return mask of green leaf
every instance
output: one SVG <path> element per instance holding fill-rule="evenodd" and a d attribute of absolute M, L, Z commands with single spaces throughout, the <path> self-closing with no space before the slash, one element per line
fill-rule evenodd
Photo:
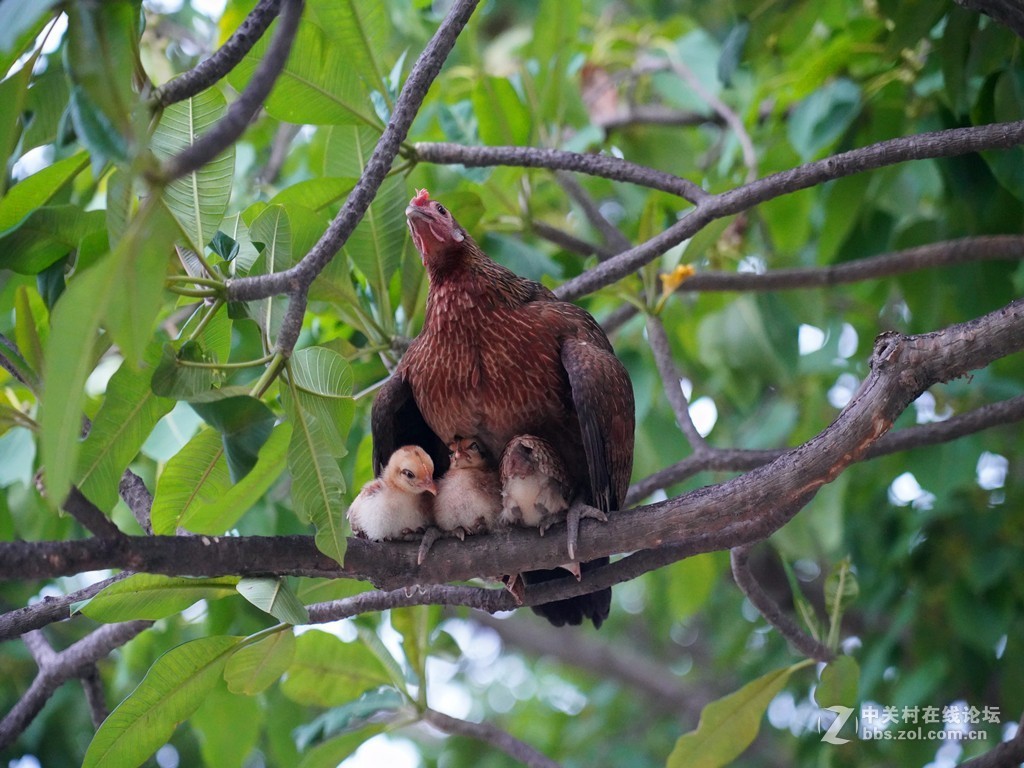
<path fill-rule="evenodd" d="M 294 660 L 280 689 L 291 699 L 299 703 L 326 707 L 337 706 L 356 698 L 367 689 L 389 684 L 390 679 L 373 654 L 361 643 L 345 643 L 334 636 L 318 630 L 312 630 L 298 636 Z"/>
<path fill-rule="evenodd" d="M 214 356 L 207 353 L 202 345 L 195 341 L 186 341 L 177 351 L 172 343 L 164 344 L 161 358 L 152 375 L 152 389 L 158 396 L 180 400 L 187 400 L 212 389 L 219 378 L 214 368 L 189 366 L 181 363 L 195 362 L 207 364 L 217 362 Z"/>
<path fill-rule="evenodd" d="M 110 714 L 97 731 L 85 755 L 83 767 L 129 768 L 140 765 L 169 739 L 177 725 L 193 714 L 220 679 L 229 657 L 241 640 L 237 637 L 214 636 L 191 641 L 170 650 L 157 660 L 137 688 Z"/>
<path fill-rule="evenodd" d="M 367 91 L 384 91 L 385 81 L 384 71 L 377 58 L 382 48 L 382 43 L 390 38 L 391 32 L 387 6 L 373 0 L 310 0 L 307 6 L 310 17 L 345 53 L 348 66 L 356 69 Z"/>
<path fill-rule="evenodd" d="M 70 113 L 76 134 L 89 151 L 94 173 L 98 174 L 108 162 L 126 166 L 129 161 L 129 146 L 123 132 L 117 129 L 106 114 L 91 99 L 81 86 L 76 85 L 72 88 L 70 96 Z"/>
<path fill-rule="evenodd" d="M 295 736 L 296 742 L 300 750 L 305 751 L 312 745 L 361 729 L 372 720 L 378 722 L 401 711 L 405 703 L 405 699 L 399 691 L 389 685 L 365 692 L 355 700 L 324 712 L 307 724 L 296 729 Z"/>
<path fill-rule="evenodd" d="M 789 667 L 773 671 L 747 684 L 737 691 L 710 703 L 703 708 L 697 729 L 680 737 L 666 763 L 667 768 L 717 768 L 728 764 L 742 753 L 753 741 L 759 730 L 761 721 L 770 702 L 780 692 L 794 672 L 812 662 L 806 661 Z"/>
<path fill-rule="evenodd" d="M 289 389 L 283 400 L 288 419 L 294 426 L 291 443 L 288 450 L 288 466 L 292 476 L 292 498 L 296 515 L 313 523 L 317 530 L 315 541 L 318 549 L 342 564 L 347 546 L 342 495 L 345 489 L 344 479 L 335 454 L 337 447 L 331 444 L 328 432 L 317 417 L 301 406 L 296 382 L 292 376 Z"/>
<path fill-rule="evenodd" d="M 851 603 L 855 601 L 859 594 L 859 584 L 853 571 L 850 557 L 846 557 L 835 565 L 825 582 L 823 587 L 825 601 L 830 623 L 828 646 L 834 650 L 838 646 L 838 642 L 842 616 Z"/>
<path fill-rule="evenodd" d="M 104 213 L 100 211 L 84 211 L 73 205 L 60 205 L 39 208 L 30 213 L 18 226 L 0 239 L 0 247 L 6 255 L 2 259 L 2 266 L 22 274 L 39 274 L 78 247 L 80 240 L 89 234 L 104 229 Z"/>
<path fill-rule="evenodd" d="M 745 19 L 741 19 L 730 29 L 722 46 L 722 51 L 718 61 L 718 78 L 727 88 L 732 82 L 732 77 L 739 65 L 742 58 L 743 50 L 750 31 L 750 22 Z"/>
<path fill-rule="evenodd" d="M 361 123 L 378 126 L 380 122 L 369 105 L 368 92 L 360 76 L 359 51 L 347 49 L 312 19 L 309 13 L 301 21 L 287 62 L 265 104 L 268 114 L 289 123 L 323 125 Z M 237 90 L 243 90 L 266 53 L 272 35 L 278 26 L 276 21 L 270 31 L 262 37 L 228 76 L 229 83 Z"/>
<path fill-rule="evenodd" d="M 819 706 L 823 708 L 839 705 L 852 708 L 856 707 L 858 700 L 860 669 L 855 659 L 850 656 L 842 655 L 826 665 L 821 673 L 819 682 L 815 689 L 814 697 Z"/>
<path fill-rule="evenodd" d="M 209 424 L 220 431 L 223 437 L 225 452 L 232 481 L 236 483 L 247 476 L 255 465 L 260 450 L 269 437 L 276 420 L 274 413 L 261 401 L 249 395 L 240 395 L 208 402 L 191 402 L 193 409 Z"/>
<path fill-rule="evenodd" d="M 231 657 L 225 670 L 225 679 L 231 692 L 252 696 L 265 690 L 280 678 L 292 663 L 296 647 L 296 638 L 291 630 L 282 630 L 274 633 L 264 639 L 241 648 Z"/>
<path fill-rule="evenodd" d="M 861 102 L 860 88 L 851 80 L 840 78 L 817 90 L 796 106 L 787 122 L 789 141 L 806 163 L 835 143 L 849 127 L 860 112 Z"/>
<path fill-rule="evenodd" d="M 507 78 L 483 75 L 478 81 L 472 93 L 472 102 L 477 116 L 480 137 L 485 145 L 524 145 L 529 142 L 531 131 L 531 114 Z"/>
<path fill-rule="evenodd" d="M 202 429 L 169 461 L 158 479 L 151 512 L 151 520 L 154 533 L 160 535 L 172 535 L 186 516 L 198 516 L 192 510 L 205 508 L 219 503 L 230 487 L 227 465 L 220 433 L 213 429 Z"/>
<path fill-rule="evenodd" d="M 0 115 L 0 157 L 8 158 L 12 156 L 22 134 L 24 115 L 28 92 L 28 88 L 36 58 L 26 61 L 18 72 L 7 76 L 6 80 L 0 81 L 0 104 L 4 104 L 4 110 Z M 6 187 L 6 179 L 0 181 L 0 195 Z M 0 70 L 1 74 L 7 70 Z"/>
<path fill-rule="evenodd" d="M 204 579 L 173 577 L 150 574 L 136 574 L 110 585 L 90 599 L 75 605 L 74 610 L 100 622 L 113 623 L 139 619 L 156 620 L 177 614 L 201 600 L 216 600 L 236 594 L 239 577 L 232 576 Z"/>
<path fill-rule="evenodd" d="M 33 212 L 53 199 L 83 170 L 89 165 L 89 154 L 83 151 L 55 163 L 29 176 L 11 188 L 0 200 L 0 236 L 5 236 L 15 229 Z M 6 258 L 0 262 L 0 266 L 7 266 Z"/>
<path fill-rule="evenodd" d="M 390 311 L 387 304 L 388 287 L 392 276 L 398 267 L 408 231 L 404 212 L 408 202 L 404 181 L 397 176 L 384 182 L 366 214 L 347 242 L 344 249 L 346 254 L 367 279 L 374 291 L 378 302 L 384 302 L 383 314 L 390 320 Z"/>
<path fill-rule="evenodd" d="M 73 84 L 73 105 L 77 99 L 80 108 L 86 102 L 96 108 L 90 118 L 106 124 L 121 146 L 126 147 L 131 139 L 131 115 L 137 100 L 132 83 L 133 76 L 140 71 L 138 40 L 141 31 L 140 2 L 116 2 L 112 3 L 74 3 L 67 7 L 68 28 L 65 46 L 65 65 Z"/>
<path fill-rule="evenodd" d="M 39 373 L 43 368 L 43 349 L 49 333 L 49 314 L 39 294 L 26 286 L 19 286 L 15 292 L 15 339 L 17 351 L 8 349 L 3 352 L 5 358 L 15 366 L 33 391 L 38 393 L 40 382 Z"/>
<path fill-rule="evenodd" d="M 5 0 L 0 6 L 0 73 L 6 73 L 27 46 L 33 42 L 38 34 L 49 20 L 52 8 L 57 4 L 58 0 Z"/>
<path fill-rule="evenodd" d="M 309 624 L 309 613 L 283 578 L 244 578 L 237 586 L 238 592 L 249 602 L 283 622 L 289 624 Z"/>
<path fill-rule="evenodd" d="M 317 212 L 332 208 L 344 201 L 356 184 L 356 179 L 350 178 L 340 178 L 321 177 L 300 182 L 284 189 L 270 199 L 269 204 L 277 204 L 289 207 L 296 205 L 304 207 L 312 211 Z M 375 131 L 374 135 L 380 136 Z"/>
<path fill-rule="evenodd" d="M 365 742 L 384 731 L 384 726 L 378 725 L 372 725 L 361 729 L 355 732 L 347 733 L 324 742 L 306 752 L 299 763 L 297 768 L 334 768 L 351 755 Z"/>
<path fill-rule="evenodd" d="M 235 152 L 232 146 L 201 168 L 174 181 L 163 190 L 163 201 L 179 224 L 190 246 L 200 254 L 218 231 L 228 205 L 234 174 Z M 152 148 L 157 158 L 166 161 L 192 145 L 227 112 L 226 100 L 219 90 L 212 88 L 184 101 L 166 107 L 152 138 Z"/>
<path fill-rule="evenodd" d="M 303 348 L 295 353 L 289 363 L 289 371 L 294 380 L 293 394 L 295 398 L 295 406 L 313 415 L 325 431 L 325 436 L 332 449 L 335 458 L 340 458 L 347 454 L 345 443 L 354 414 L 354 401 L 351 395 L 353 376 L 349 363 L 338 353 L 323 347 Z"/>
<path fill-rule="evenodd" d="M 221 682 L 208 692 L 202 704 L 190 721 L 191 728 L 198 738 L 204 765 L 219 768 L 242 768 L 247 765 L 253 765 L 253 752 L 259 743 L 261 731 L 265 724 L 266 718 L 275 716 L 271 708 L 263 709 L 256 698 L 234 694 Z M 236 655 L 232 655 L 229 665 Z"/>
<path fill-rule="evenodd" d="M 154 344 L 149 347 L 148 365 L 136 371 L 127 362 L 123 362 L 108 383 L 103 404 L 81 449 L 75 483 L 81 492 L 100 509 L 108 513 L 112 510 L 118 499 L 118 486 L 123 473 L 138 452 L 157 422 L 173 408 L 174 400 L 155 396 L 150 386 L 158 346 Z"/>

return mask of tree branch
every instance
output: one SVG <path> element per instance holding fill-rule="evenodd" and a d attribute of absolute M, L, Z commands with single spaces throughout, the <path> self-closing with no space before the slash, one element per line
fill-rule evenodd
<path fill-rule="evenodd" d="M 263 35 L 279 12 L 282 0 L 260 0 L 239 27 L 215 53 L 192 69 L 178 76 L 156 89 L 153 95 L 153 102 L 159 106 L 166 106 L 189 98 L 208 88 L 228 74 L 244 57 L 252 47 Z"/>
<path fill-rule="evenodd" d="M 681 386 L 681 378 L 672 359 L 669 343 L 664 326 L 658 316 L 650 315 L 647 319 L 647 333 L 649 342 L 663 386 L 666 397 L 674 413 L 677 424 L 690 445 L 695 455 L 700 455 L 709 450 L 704 438 L 697 430 L 689 413 L 689 404 Z"/>
<path fill-rule="evenodd" d="M 1019 37 L 1024 38 L 1024 10 L 1017 0 L 954 0 L 958 4 L 967 9 L 985 14 L 1008 27 Z"/>
<path fill-rule="evenodd" d="M 36 658 L 40 668 L 30 687 L 0 723 L 0 751 L 10 745 L 32 721 L 55 691 L 67 680 L 79 676 L 98 660 L 108 655 L 112 650 L 123 645 L 153 624 L 148 621 L 135 621 L 124 623 L 105 625 L 60 653 L 54 653 L 39 632 L 29 633 L 25 640 Z"/>
<path fill-rule="evenodd" d="M 560 150 L 513 146 L 495 147 L 466 146 L 449 143 L 420 143 L 415 144 L 416 160 L 438 164 L 459 164 L 467 167 L 512 166 L 573 171 L 668 192 L 695 203 L 711 196 L 691 181 L 660 171 L 626 161 L 609 155 L 597 154 L 582 154 Z"/>
<path fill-rule="evenodd" d="M 836 656 L 830 649 L 804 632 L 761 587 L 749 566 L 749 544 L 731 549 L 730 556 L 731 566 L 734 579 L 737 585 L 767 622 L 774 627 L 803 655 L 825 663 L 832 661 Z"/>
<path fill-rule="evenodd" d="M 81 590 L 59 597 L 46 596 L 39 602 L 0 615 L 0 641 L 13 639 L 29 631 L 41 628 L 55 622 L 70 618 L 70 607 L 73 603 L 90 598 L 106 587 L 132 574 L 124 572 L 111 578 L 99 582 Z"/>
<path fill-rule="evenodd" d="M 240 137 L 263 104 L 285 66 L 296 34 L 304 5 L 303 0 L 280 0 L 283 5 L 280 16 L 280 23 L 263 59 L 259 63 L 250 81 L 237 100 L 230 105 L 225 115 L 195 142 L 167 161 L 160 175 L 160 181 L 167 183 L 196 170 L 212 160 Z"/>
<path fill-rule="evenodd" d="M 1013 737 L 1007 741 L 1003 742 L 987 753 L 961 763 L 959 768 L 1017 768 L 1024 760 L 1024 716 L 1017 724 L 1017 730 Z"/>
<path fill-rule="evenodd" d="M 582 561 L 630 550 L 637 553 L 588 574 L 581 584 L 571 578 L 528 586 L 524 604 L 532 605 L 614 584 L 684 557 L 705 552 L 724 550 L 766 538 L 792 518 L 819 490 L 855 461 L 862 459 L 908 405 L 932 384 L 953 379 L 1024 348 L 1024 300 L 1019 300 L 994 313 L 932 333 L 915 336 L 887 333 L 879 337 L 871 361 L 871 372 L 852 401 L 829 427 L 807 442 L 742 476 L 654 504 L 610 515 L 607 523 L 585 521 L 578 552 Z M 411 584 L 435 584 L 558 566 L 565 561 L 564 538 L 557 536 L 538 537 L 533 530 L 511 529 L 484 536 L 439 540 L 424 564 L 417 565 L 417 544 L 401 542 L 377 543 L 351 538 L 343 569 L 316 549 L 311 537 L 125 537 L 115 540 L 0 544 L 0 577 L 21 579 L 62 575 L 100 568 L 125 567 L 145 572 L 212 576 L 228 574 L 283 574 L 367 578 L 383 588 L 396 590 Z M 502 591 L 455 587 L 464 598 L 486 603 L 485 611 L 511 608 L 511 596 L 481 598 L 479 594 Z M 455 592 L 436 593 L 445 604 L 463 604 L 449 599 Z"/>
<path fill-rule="evenodd" d="M 476 723 L 452 717 L 428 708 L 423 711 L 423 720 L 447 734 L 464 736 L 475 739 L 499 749 L 514 759 L 532 768 L 559 768 L 559 764 L 541 753 L 528 744 L 517 739 L 506 732 L 487 722 Z"/>

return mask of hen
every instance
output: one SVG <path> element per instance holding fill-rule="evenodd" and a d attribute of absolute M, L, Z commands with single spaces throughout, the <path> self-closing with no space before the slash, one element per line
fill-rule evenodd
<path fill-rule="evenodd" d="M 434 465 L 429 455 L 420 447 L 405 445 L 391 455 L 381 477 L 366 484 L 349 507 L 348 518 L 353 531 L 358 536 L 376 541 L 412 537 L 433 523 L 432 496 L 438 493 L 433 477 Z"/>
<path fill-rule="evenodd" d="M 489 455 L 501 456 L 507 443 L 517 435 L 530 434 L 548 440 L 563 459 L 573 486 L 579 489 L 579 502 L 605 512 L 618 509 L 624 501 L 632 466 L 634 439 L 634 402 L 630 379 L 597 322 L 584 309 L 559 299 L 543 285 L 520 277 L 487 257 L 446 208 L 421 190 L 406 209 L 410 231 L 428 273 L 429 289 L 424 326 L 375 400 L 372 415 L 375 466 L 380 469 L 396 445 L 419 444 L 432 455 L 439 475 L 447 468 L 447 444 L 461 437 L 474 437 Z M 588 617 L 598 627 L 610 609 L 610 588 L 533 608 L 556 625 L 579 624 Z M 558 571 L 528 572 L 528 583 L 558 577 Z"/>

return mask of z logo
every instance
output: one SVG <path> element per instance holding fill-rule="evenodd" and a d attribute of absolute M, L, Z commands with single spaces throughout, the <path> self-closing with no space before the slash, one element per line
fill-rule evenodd
<path fill-rule="evenodd" d="M 837 705 L 824 708 L 836 714 L 836 717 L 821 738 L 821 742 L 837 745 L 848 743 L 849 739 L 842 738 L 838 734 L 847 721 L 854 710 L 852 708 Z M 819 731 L 820 729 L 820 719 L 819 721 Z"/>

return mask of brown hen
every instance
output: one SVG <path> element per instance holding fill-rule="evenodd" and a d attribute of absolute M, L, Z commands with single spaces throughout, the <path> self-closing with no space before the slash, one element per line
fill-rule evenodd
<path fill-rule="evenodd" d="M 521 277 L 487 257 L 446 208 L 422 190 L 405 209 L 412 235 L 428 273 L 429 289 L 424 326 L 375 400 L 372 415 L 375 467 L 379 473 L 397 445 L 418 444 L 432 455 L 438 476 L 447 469 L 449 442 L 472 435 L 491 456 L 501 456 L 507 443 L 517 435 L 535 435 L 550 442 L 564 462 L 579 497 L 575 509 L 587 504 L 605 513 L 619 509 L 624 500 L 632 467 L 634 439 L 634 401 L 630 379 L 596 320 L 582 308 L 559 299 L 543 285 Z M 606 589 L 533 608 L 556 625 L 579 624 L 589 617 L 597 627 L 609 614 L 611 590 Z M 528 572 L 528 584 L 560 577 L 558 570 Z M 583 573 L 602 562 L 583 563 Z"/>

